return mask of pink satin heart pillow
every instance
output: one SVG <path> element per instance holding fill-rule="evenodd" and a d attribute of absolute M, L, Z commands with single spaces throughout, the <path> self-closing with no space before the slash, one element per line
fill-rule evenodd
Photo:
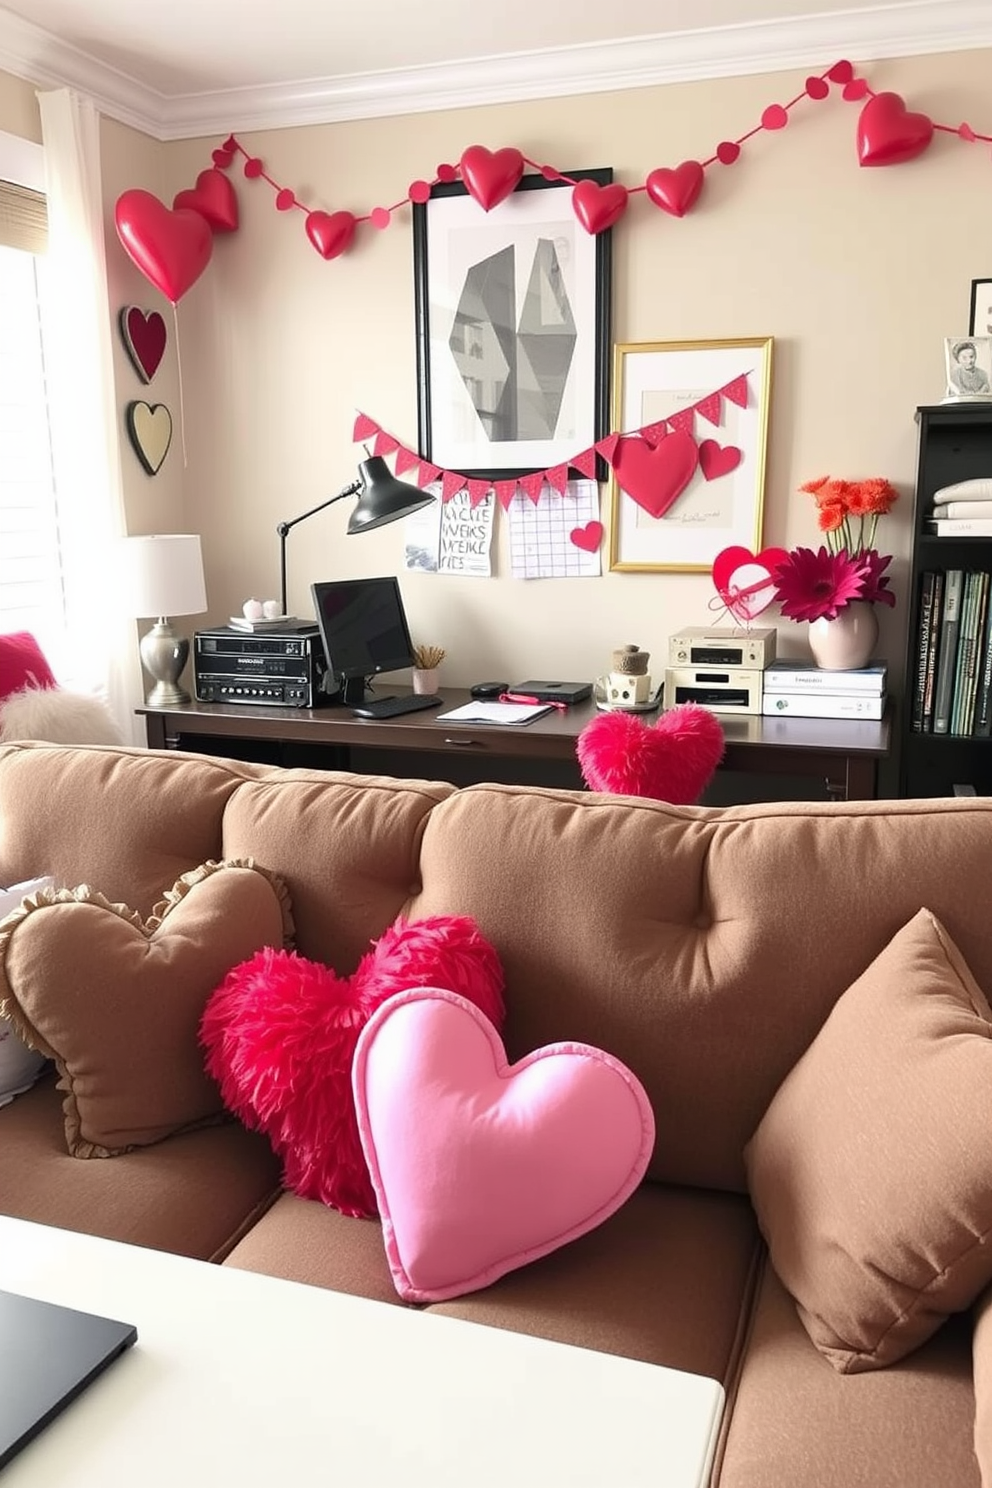
<path fill-rule="evenodd" d="M 474 1291 L 580 1237 L 613 1215 L 641 1182 L 654 1146 L 655 1123 L 648 1097 L 637 1078 L 610 1054 L 580 1043 L 560 1043 L 540 1048 L 511 1066 L 495 1027 L 471 1002 L 442 988 L 417 988 L 395 994 L 374 1013 L 359 1037 L 351 1074 L 362 1145 L 377 1197 L 388 1261 L 397 1293 L 408 1302 L 440 1301 Z"/>

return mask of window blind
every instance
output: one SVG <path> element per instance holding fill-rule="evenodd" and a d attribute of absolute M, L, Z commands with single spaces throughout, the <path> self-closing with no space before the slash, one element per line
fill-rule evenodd
<path fill-rule="evenodd" d="M 7 181 L 0 180 L 0 244 L 32 254 L 44 253 L 47 243 L 47 206 L 45 196 L 39 191 Z"/>

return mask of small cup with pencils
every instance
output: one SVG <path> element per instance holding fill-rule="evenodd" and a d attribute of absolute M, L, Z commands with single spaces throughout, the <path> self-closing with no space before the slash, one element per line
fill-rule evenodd
<path fill-rule="evenodd" d="M 439 668 L 446 654 L 442 647 L 419 645 L 413 647 L 414 665 L 412 675 L 413 690 L 415 694 L 432 695 L 438 692 Z"/>

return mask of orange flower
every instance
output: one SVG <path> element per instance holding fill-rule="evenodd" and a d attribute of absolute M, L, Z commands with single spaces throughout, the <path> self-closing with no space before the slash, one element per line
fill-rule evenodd
<path fill-rule="evenodd" d="M 869 498 L 865 490 L 865 482 L 859 482 L 850 484 L 848 499 L 848 509 L 851 515 L 858 517 L 869 515 L 875 510 L 869 503 Z"/>
<path fill-rule="evenodd" d="M 898 498 L 899 493 L 885 478 L 871 478 L 863 481 L 860 484 L 866 512 L 873 515 L 883 515 L 888 513 Z"/>
<path fill-rule="evenodd" d="M 817 524 L 820 531 L 824 533 L 835 532 L 842 528 L 846 515 L 844 506 L 837 502 L 823 503 L 819 508 L 817 515 Z"/>

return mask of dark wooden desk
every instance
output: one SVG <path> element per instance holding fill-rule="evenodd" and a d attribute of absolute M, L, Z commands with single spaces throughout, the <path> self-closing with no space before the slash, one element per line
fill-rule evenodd
<path fill-rule="evenodd" d="M 459 785 L 486 780 L 503 780 L 513 783 L 582 786 L 575 753 L 576 736 L 597 711 L 592 700 L 562 713 L 555 711 L 525 726 L 451 724 L 438 721 L 435 712 L 426 711 L 386 720 L 358 719 L 346 708 L 297 709 L 253 705 L 196 703 L 166 708 L 139 707 L 144 718 L 150 748 L 183 749 L 290 765 L 324 766 L 412 778 L 448 779 Z M 721 769 L 765 776 L 797 776 L 818 782 L 821 791 L 838 800 L 873 799 L 877 793 L 877 764 L 890 750 L 890 717 L 879 722 L 766 717 L 724 714 L 719 716 L 728 742 Z M 444 689 L 445 709 L 471 701 L 466 690 Z"/>

